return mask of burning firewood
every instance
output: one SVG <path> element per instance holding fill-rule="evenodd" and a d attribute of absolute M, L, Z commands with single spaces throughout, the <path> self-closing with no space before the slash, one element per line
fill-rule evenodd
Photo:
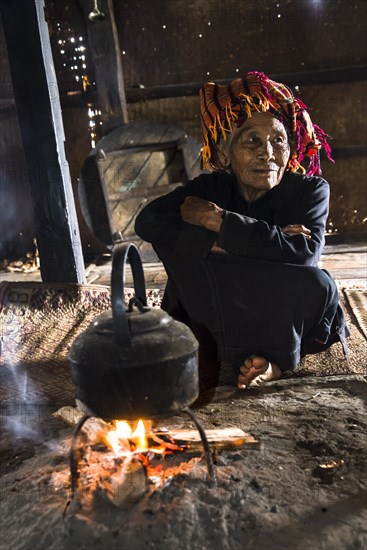
<path fill-rule="evenodd" d="M 214 447 L 218 450 L 223 450 L 248 445 L 255 448 L 259 446 L 259 441 L 255 439 L 252 435 L 248 434 L 239 428 L 233 427 L 227 427 L 229 428 L 215 429 L 210 429 L 205 432 L 209 443 L 212 448 Z M 196 452 L 202 449 L 202 443 L 199 432 L 196 430 L 169 430 L 170 437 L 175 441 L 176 445 L 184 444 L 188 451 Z M 152 436 L 159 437 L 159 431 Z"/>
<path fill-rule="evenodd" d="M 78 407 L 63 407 L 53 414 L 63 420 L 70 426 L 76 427 L 72 440 L 70 455 L 70 468 L 71 498 L 65 508 L 80 492 L 80 480 L 84 490 L 94 493 L 99 490 L 117 507 L 124 508 L 139 500 L 147 492 L 150 482 L 154 484 L 157 470 L 149 461 L 156 455 L 163 456 L 168 453 L 187 451 L 189 453 L 202 452 L 204 446 L 206 457 L 211 456 L 208 441 L 212 451 L 237 448 L 245 445 L 257 449 L 259 441 L 239 428 L 233 427 L 218 429 L 210 429 L 206 431 L 206 443 L 202 438 L 202 426 L 199 431 L 194 429 L 153 429 L 150 421 L 139 421 L 131 425 L 125 421 L 120 420 L 108 423 L 99 418 L 87 416 L 92 413 L 84 407 L 82 403 L 78 403 Z M 216 482 L 212 464 L 208 470 L 210 480 Z M 84 443 L 79 439 L 82 434 Z"/>
<path fill-rule="evenodd" d="M 159 447 L 171 451 L 178 451 L 187 450 L 192 452 L 196 452 L 202 449 L 202 442 L 198 430 L 151 430 L 146 433 L 146 437 L 150 448 L 154 448 L 154 443 L 158 443 Z M 239 428 L 233 427 L 206 430 L 207 439 L 210 444 L 218 450 L 222 450 L 244 446 L 258 447 L 259 441 Z M 81 430 L 88 438 L 90 444 L 102 443 L 106 441 L 106 436 L 111 430 L 111 425 L 105 422 L 101 419 L 92 417 L 86 421 Z M 76 426 L 85 413 L 76 407 L 64 406 L 53 415 L 61 419 L 71 426 Z M 124 437 L 134 443 L 134 438 L 130 436 Z"/>
<path fill-rule="evenodd" d="M 103 438 L 111 428 L 111 426 L 100 418 L 92 417 L 86 421 L 80 431 L 87 437 L 89 443 L 92 445 L 103 442 Z M 61 408 L 52 415 L 61 419 L 70 426 L 75 427 L 86 414 L 78 408 L 69 406 L 66 406 Z"/>

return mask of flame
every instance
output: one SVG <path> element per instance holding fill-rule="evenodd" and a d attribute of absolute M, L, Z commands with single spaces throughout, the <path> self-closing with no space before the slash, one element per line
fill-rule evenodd
<path fill-rule="evenodd" d="M 172 438 L 162 438 L 162 435 L 155 433 L 152 429 L 152 422 L 148 420 L 138 420 L 135 427 L 135 421 L 132 427 L 128 422 L 121 420 L 117 420 L 113 422 L 113 427 L 104 435 L 103 439 L 108 448 L 112 449 L 115 457 L 127 457 L 136 454 L 141 455 L 148 451 L 152 453 L 163 455 L 175 451 L 182 451 L 187 447 L 184 445 L 177 445 Z M 149 444 L 148 441 L 147 434 L 149 434 Z M 151 444 L 154 442 L 159 445 Z"/>
<path fill-rule="evenodd" d="M 105 436 L 105 440 L 107 444 L 113 451 L 116 456 L 117 456 L 131 452 L 131 443 L 135 447 L 134 451 L 139 453 L 149 450 L 146 434 L 146 429 L 150 431 L 150 422 L 146 422 L 147 426 L 146 427 L 143 420 L 139 420 L 134 431 L 127 421 L 114 421 L 114 428 L 109 431 Z"/>
<path fill-rule="evenodd" d="M 148 445 L 146 437 L 145 428 L 144 424 L 142 420 L 139 420 L 138 423 L 137 427 L 133 433 L 131 438 L 137 438 L 138 440 L 137 450 L 144 450 L 148 449 Z"/>

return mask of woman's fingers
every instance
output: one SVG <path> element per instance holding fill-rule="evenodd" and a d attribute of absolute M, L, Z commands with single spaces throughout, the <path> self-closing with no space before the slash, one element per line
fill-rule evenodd
<path fill-rule="evenodd" d="M 212 202 L 192 196 L 187 196 L 180 207 L 180 211 L 181 217 L 184 222 L 205 227 L 210 230 L 219 232 L 222 219 L 221 217 L 222 209 Z"/>
<path fill-rule="evenodd" d="M 202 217 L 204 211 L 208 209 L 208 205 L 207 201 L 203 201 L 202 199 L 198 199 L 190 196 L 185 198 L 184 202 L 180 205 L 180 212 L 182 220 L 188 223 L 197 225 L 201 225 Z"/>
<path fill-rule="evenodd" d="M 290 224 L 282 228 L 282 232 L 291 235 L 301 234 L 305 236 L 306 238 L 310 239 L 311 237 L 311 232 L 308 228 L 301 224 Z"/>
<path fill-rule="evenodd" d="M 215 210 L 216 206 L 213 202 L 193 196 L 187 196 L 184 200 L 182 206 L 189 208 L 198 210 L 202 211 L 206 211 Z"/>
<path fill-rule="evenodd" d="M 215 243 L 214 243 L 211 249 L 211 251 L 212 253 L 227 254 L 226 250 L 225 250 L 220 247 Z"/>

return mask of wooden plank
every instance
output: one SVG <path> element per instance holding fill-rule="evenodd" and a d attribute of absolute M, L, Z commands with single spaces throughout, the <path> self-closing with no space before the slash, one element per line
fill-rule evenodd
<path fill-rule="evenodd" d="M 221 450 L 237 448 L 245 446 L 255 449 L 259 447 L 260 443 L 255 437 L 243 431 L 242 429 L 234 427 L 227 427 L 229 428 L 213 429 L 206 429 L 205 431 L 207 439 L 211 449 Z M 176 444 L 184 444 L 189 446 L 186 452 L 194 452 L 201 451 L 203 447 L 200 435 L 197 430 L 169 429 L 166 433 L 171 437 L 172 437 Z M 160 432 L 153 433 L 153 438 L 160 437 Z M 161 434 L 164 435 L 165 431 Z"/>
<path fill-rule="evenodd" d="M 102 149 L 106 154 L 136 146 L 140 148 L 146 144 L 155 143 L 161 143 L 163 144 L 181 141 L 183 137 L 184 132 L 176 127 L 165 123 L 155 123 L 148 121 L 136 121 L 117 128 L 102 138 L 96 147 L 97 151 Z"/>
<path fill-rule="evenodd" d="M 205 433 L 210 446 L 219 449 L 233 448 L 248 445 L 255 447 L 259 447 L 259 440 L 237 427 L 225 427 L 227 428 L 206 429 Z M 194 429 L 170 429 L 162 431 L 158 430 L 148 431 L 146 435 L 150 445 L 153 447 L 161 442 L 168 442 L 167 437 L 172 438 L 177 444 L 182 443 L 189 446 L 190 451 L 202 450 L 202 441 L 198 430 Z M 86 421 L 81 430 L 88 438 L 91 445 L 103 441 L 105 436 L 111 429 L 111 425 L 99 418 L 91 417 Z M 70 426 L 75 426 L 81 419 L 86 414 L 76 407 L 64 406 L 53 414 L 56 418 L 60 418 Z"/>
<path fill-rule="evenodd" d="M 105 16 L 103 21 L 92 22 L 89 18 L 93 4 L 90 0 L 80 0 L 87 25 L 88 37 L 92 62 L 95 70 L 95 77 L 97 88 L 100 107 L 102 112 L 101 119 L 103 123 L 103 133 L 106 134 L 114 128 L 128 122 L 128 116 L 126 102 L 120 49 L 114 13 L 113 6 L 113 0 L 99 0 L 98 4 L 100 10 Z"/>
<path fill-rule="evenodd" d="M 169 176 L 174 166 L 173 162 L 180 153 L 175 148 L 168 151 L 156 152 L 140 152 L 126 155 L 123 151 L 120 157 L 116 157 L 113 163 L 98 161 L 100 169 L 101 178 L 105 183 L 109 199 L 113 196 L 120 194 L 119 200 L 124 200 L 124 195 L 128 192 L 135 192 L 150 188 L 168 185 L 172 180 Z M 186 179 L 186 174 L 179 173 L 176 177 L 176 182 L 181 181 Z M 183 168 L 183 162 L 181 159 L 181 168 Z"/>
<path fill-rule="evenodd" d="M 340 280 L 358 278 L 366 278 L 367 274 L 367 256 L 366 252 L 348 252 L 338 253 L 338 246 L 335 244 L 334 251 L 330 250 L 331 253 L 321 256 L 320 266 L 330 271 L 333 277 Z"/>
<path fill-rule="evenodd" d="M 122 153 L 129 154 L 136 152 L 148 151 L 150 152 L 159 151 L 163 151 L 167 149 L 176 148 L 177 146 L 177 142 L 173 141 L 167 142 L 160 142 L 144 143 L 133 145 L 125 145 L 123 149 L 109 152 L 108 157 L 119 157 Z"/>
<path fill-rule="evenodd" d="M 128 124 L 116 129 L 102 139 L 97 146 L 98 152 L 94 156 L 98 166 L 100 182 L 99 187 L 103 190 L 110 214 L 111 227 L 115 241 L 120 239 L 124 241 L 136 239 L 134 228 L 135 219 L 142 207 L 154 198 L 172 190 L 178 185 L 186 182 L 188 178 L 184 153 L 187 137 L 181 129 L 165 124 L 154 124 L 147 122 L 138 122 Z M 147 257 L 143 257 L 143 261 L 156 259 L 156 254 L 149 248 Z M 87 190 L 90 184 L 84 176 L 83 168 L 83 181 Z M 101 220 L 102 216 L 96 216 L 98 224 Z M 93 208 L 89 208 L 91 218 Z"/>
<path fill-rule="evenodd" d="M 136 217 L 143 207 L 156 198 L 169 192 L 182 184 L 178 183 L 174 183 L 152 188 L 142 188 L 142 191 L 136 190 L 130 191 L 123 193 L 119 196 L 116 194 L 117 200 L 110 200 L 110 204 L 112 212 L 112 219 L 114 231 L 121 233 L 124 241 L 131 239 L 136 237 L 134 226 Z"/>
<path fill-rule="evenodd" d="M 111 196 L 113 201 L 120 199 L 123 209 L 125 197 L 121 191 L 125 191 L 131 187 L 134 194 L 136 189 L 135 184 L 131 185 L 133 179 L 129 173 L 130 169 L 134 167 L 141 172 L 141 176 L 147 171 L 148 165 L 144 161 L 151 157 L 150 153 L 145 151 L 145 145 L 154 143 L 158 150 L 160 143 L 165 152 L 168 144 L 176 146 L 177 157 L 183 154 L 177 150 L 178 144 L 185 143 L 186 137 L 183 131 L 167 124 L 156 124 L 138 121 L 140 122 L 126 124 L 117 128 L 102 138 L 84 164 L 79 184 L 79 193 L 82 216 L 81 217 L 102 243 L 109 245 L 114 241 L 113 233 L 118 232 L 122 226 L 118 221 L 112 219 L 113 203 L 110 208 Z M 138 163 L 132 162 L 131 151 L 134 155 L 137 150 L 142 157 L 143 168 Z M 165 184 L 164 176 L 156 182 L 156 178 L 150 178 L 145 174 L 145 181 L 161 185 Z M 169 163 L 170 181 L 175 178 L 174 169 L 176 163 Z M 126 179 L 130 180 L 127 186 L 122 185 Z M 182 180 L 174 179 L 175 183 Z M 120 192 L 120 197 L 116 196 Z"/>
<path fill-rule="evenodd" d="M 140 240 L 136 243 L 143 262 L 153 262 L 155 263 L 159 261 L 159 259 L 151 244 L 147 242 L 140 239 L 138 239 Z M 164 270 L 162 263 L 160 266 L 160 270 Z M 167 279 L 167 275 L 165 280 L 164 285 Z M 154 286 L 154 282 L 153 280 L 153 284 L 152 288 Z"/>
<path fill-rule="evenodd" d="M 114 131 L 103 137 L 96 145 L 95 153 L 98 154 L 99 150 L 103 154 L 109 153 L 115 149 L 122 149 L 127 146 L 134 141 L 134 127 L 133 123 L 128 123 L 123 126 L 119 127 L 121 131 L 120 132 Z"/>
<path fill-rule="evenodd" d="M 20 10 L 19 2 L 0 2 L 1 12 L 19 121 L 32 197 L 38 247 L 40 256 L 41 273 L 43 282 L 84 283 L 85 275 L 81 244 L 69 169 L 64 150 L 64 133 L 60 106 L 47 25 L 44 14 L 44 0 L 23 0 Z"/>
<path fill-rule="evenodd" d="M 129 190 L 129 194 L 128 199 L 139 198 L 146 198 L 150 200 L 159 196 L 163 195 L 172 191 L 177 187 L 182 186 L 182 182 L 176 182 L 165 185 L 160 185 L 153 188 L 136 188 Z M 119 193 L 108 195 L 111 203 L 117 202 L 121 200 L 121 196 Z"/>
<path fill-rule="evenodd" d="M 311 71 L 306 71 L 290 73 L 270 74 L 269 78 L 278 82 L 283 82 L 290 86 L 296 85 L 301 86 L 350 82 L 363 81 L 367 79 L 367 65 L 357 65 L 349 67 L 341 67 Z M 128 103 L 132 103 L 154 99 L 181 97 L 197 96 L 201 87 L 205 82 L 191 82 L 187 83 L 141 88 L 127 88 L 125 92 Z M 76 106 L 80 106 L 85 105 L 85 99 L 82 95 L 78 96 L 69 96 L 63 95 L 62 102 L 63 107 Z M 234 79 L 239 77 L 233 74 L 233 78 L 222 80 L 216 79 L 216 82 L 223 85 L 229 83 Z M 92 102 L 97 100 L 92 95 L 88 97 Z"/>
<path fill-rule="evenodd" d="M 321 84 L 329 84 L 345 82 L 363 81 L 367 79 L 367 64 L 348 67 L 340 67 L 310 71 L 304 71 L 300 72 L 272 74 L 268 77 L 277 82 L 283 82 L 290 86 L 301 85 L 303 86 Z M 188 83 L 176 84 L 134 89 L 128 88 L 126 91 L 127 102 L 132 103 L 152 99 L 194 96 L 198 95 L 203 82 L 190 82 Z M 239 77 L 234 74 L 232 78 L 220 80 L 215 79 L 218 84 L 227 85 L 234 79 Z"/>

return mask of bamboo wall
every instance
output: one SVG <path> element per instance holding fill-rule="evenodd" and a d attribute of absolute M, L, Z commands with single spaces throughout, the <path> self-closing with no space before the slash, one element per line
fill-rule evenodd
<path fill-rule="evenodd" d="M 270 74 L 320 70 L 344 66 L 355 66 L 366 63 L 367 53 L 366 43 L 367 3 L 363 0 L 259 0 L 115 0 L 114 5 L 122 55 L 125 84 L 130 89 L 137 85 L 151 86 L 220 79 L 235 78 L 250 70 L 261 70 Z M 367 218 L 365 185 L 366 163 L 366 84 L 366 80 L 314 85 L 300 85 L 298 95 L 312 110 L 312 119 L 332 136 L 331 147 L 344 152 L 335 156 L 336 164 L 322 163 L 324 177 L 330 182 L 332 195 L 328 231 L 333 232 L 359 232 L 364 229 Z M 1 196 L 2 250 L 13 242 L 16 250 L 28 247 L 33 230 L 32 210 L 15 107 L 12 96 L 11 81 L 3 35 L 0 24 L 0 63 L 1 75 L 0 108 Z M 82 37 L 86 56 L 85 62 L 91 89 L 95 89 L 93 82 L 93 70 L 88 59 L 88 46 L 85 25 L 78 2 L 46 0 L 51 40 L 59 88 L 62 98 L 69 92 L 81 91 L 81 81 L 76 81 L 68 52 L 61 54 L 60 38 L 63 32 Z M 145 101 L 128 104 L 129 119 L 175 123 L 200 140 L 199 100 L 196 96 Z M 82 165 L 91 148 L 88 106 L 63 108 L 67 155 L 75 190 Z M 103 127 L 97 126 L 96 139 L 102 135 Z M 106 0 L 99 0 L 101 8 Z"/>

